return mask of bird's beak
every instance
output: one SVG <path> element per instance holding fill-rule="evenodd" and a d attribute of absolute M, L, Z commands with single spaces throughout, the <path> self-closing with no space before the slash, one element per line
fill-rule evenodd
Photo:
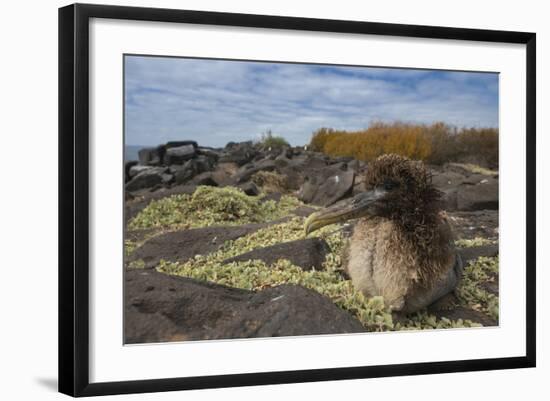
<path fill-rule="evenodd" d="M 305 222 L 304 229 L 306 235 L 327 225 L 346 221 L 362 217 L 369 215 L 373 215 L 374 206 L 377 201 L 384 197 L 387 192 L 382 189 L 377 189 L 358 194 L 352 198 L 343 200 L 331 206 L 310 215 Z"/>

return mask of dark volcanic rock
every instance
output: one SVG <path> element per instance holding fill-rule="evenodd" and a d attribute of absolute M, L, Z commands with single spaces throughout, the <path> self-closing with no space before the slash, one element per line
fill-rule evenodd
<path fill-rule="evenodd" d="M 305 181 L 299 195 L 300 199 L 306 203 L 310 203 L 322 206 L 329 206 L 351 194 L 353 189 L 354 177 L 355 176 L 354 172 L 350 170 L 351 171 L 340 171 L 325 180 L 322 176 L 314 176 Z"/>
<path fill-rule="evenodd" d="M 170 141 L 166 143 L 165 148 L 168 149 L 178 147 L 191 145 L 192 146 L 196 149 L 198 148 L 198 145 L 196 141 L 190 140 L 184 140 L 182 141 Z"/>
<path fill-rule="evenodd" d="M 199 156 L 193 159 L 192 162 L 194 167 L 198 174 L 199 173 L 208 172 L 213 170 L 215 163 L 214 159 L 212 159 L 204 155 L 199 155 Z"/>
<path fill-rule="evenodd" d="M 214 178 L 211 172 L 205 172 L 200 174 L 199 174 L 192 179 L 191 183 L 198 186 L 200 185 L 211 186 L 218 186 L 218 183 Z"/>
<path fill-rule="evenodd" d="M 451 320 L 456 320 L 460 319 L 465 320 L 470 320 L 474 322 L 479 323 L 486 327 L 498 325 L 498 321 L 483 313 L 478 311 L 459 306 L 446 310 L 434 310 L 428 309 L 429 313 L 433 314 L 438 318 L 442 318 L 444 317 Z"/>
<path fill-rule="evenodd" d="M 165 150 L 164 146 L 160 146 L 140 149 L 138 152 L 139 162 L 142 165 L 162 165 L 163 161 Z"/>
<path fill-rule="evenodd" d="M 174 176 L 174 180 L 177 185 L 184 184 L 192 179 L 197 173 L 195 169 L 195 165 L 193 164 L 193 160 L 189 160 L 183 166 L 175 165 L 170 166 L 169 170 Z"/>
<path fill-rule="evenodd" d="M 362 325 L 348 313 L 334 305 L 332 301 L 314 291 L 296 285 L 283 285 L 256 292 L 232 288 L 182 277 L 166 275 L 155 271 L 135 269 L 125 271 L 125 343 L 138 343 L 195 340 L 308 335 L 361 332 L 365 331 Z"/>
<path fill-rule="evenodd" d="M 252 196 L 256 196 L 260 194 L 260 191 L 258 187 L 252 182 L 249 182 L 239 185 L 239 188 L 247 195 Z"/>
<path fill-rule="evenodd" d="M 435 187 L 440 190 L 443 191 L 456 188 L 460 185 L 464 183 L 466 179 L 465 175 L 452 171 L 444 171 L 442 172 L 433 172 L 432 178 L 432 182 Z"/>
<path fill-rule="evenodd" d="M 469 185 L 475 185 L 485 183 L 491 180 L 491 182 L 494 178 L 490 176 L 485 175 L 481 174 L 473 173 L 464 179 L 464 184 Z"/>
<path fill-rule="evenodd" d="M 443 207 L 449 211 L 453 211 L 498 210 L 498 175 L 488 175 L 470 172 L 465 166 L 454 163 L 448 163 L 442 167 L 432 166 L 432 182 L 436 188 L 443 192 Z"/>
<path fill-rule="evenodd" d="M 458 190 L 455 188 L 450 188 L 442 191 L 441 205 L 442 209 L 446 210 L 447 211 L 456 211 L 457 209 L 457 196 Z"/>
<path fill-rule="evenodd" d="M 248 142 L 236 143 L 231 142 L 227 144 L 225 148 L 225 152 L 219 159 L 219 163 L 235 163 L 241 166 L 253 160 L 257 156 L 257 152 L 253 145 L 251 141 Z"/>
<path fill-rule="evenodd" d="M 197 153 L 199 157 L 203 157 L 207 159 L 209 163 L 213 166 L 217 163 L 222 153 L 214 149 L 208 148 L 200 147 L 198 148 L 197 149 Z"/>
<path fill-rule="evenodd" d="M 145 171 L 152 170 L 158 168 L 158 167 L 149 166 L 145 165 L 134 165 L 129 168 L 128 173 L 128 178 L 132 178 Z"/>
<path fill-rule="evenodd" d="M 480 210 L 482 211 L 460 212 L 462 211 L 451 212 L 447 214 L 453 230 L 457 238 L 468 239 L 473 239 L 477 237 L 481 237 L 491 239 L 498 239 L 499 221 L 499 214 L 498 210 Z"/>
<path fill-rule="evenodd" d="M 294 265 L 302 267 L 305 270 L 313 269 L 318 270 L 322 270 L 326 255 L 330 252 L 330 248 L 324 240 L 317 238 L 307 238 L 309 239 L 298 240 L 282 243 L 254 250 L 225 260 L 224 263 L 228 263 L 238 261 L 257 260 L 261 260 L 268 264 L 274 263 L 280 259 L 289 259 Z"/>
<path fill-rule="evenodd" d="M 267 194 L 260 199 L 260 202 L 262 203 L 273 200 L 271 201 L 279 202 L 281 199 L 283 195 L 282 193 L 278 192 L 275 192 Z"/>
<path fill-rule="evenodd" d="M 347 163 L 348 167 L 348 168 L 353 170 L 357 173 L 361 170 L 362 170 L 365 164 L 364 162 L 355 159 Z"/>
<path fill-rule="evenodd" d="M 163 182 L 163 176 L 167 168 L 159 167 L 155 167 L 153 168 L 149 168 L 143 171 L 138 174 L 125 184 L 125 189 L 128 191 L 134 191 L 146 188 L 150 188 Z M 135 168 L 139 166 L 135 166 Z"/>
<path fill-rule="evenodd" d="M 316 211 L 314 208 L 306 206 L 301 206 L 292 211 L 292 214 L 302 217 L 308 217 L 308 216 Z"/>
<path fill-rule="evenodd" d="M 232 176 L 238 171 L 239 167 L 236 163 L 218 163 L 213 171 L 213 178 L 218 182 L 220 186 L 224 186 L 229 185 L 233 183 Z"/>
<path fill-rule="evenodd" d="M 162 180 L 162 184 L 167 186 L 168 185 L 172 183 L 174 179 L 174 176 L 171 174 L 167 173 L 163 173 L 161 176 Z"/>
<path fill-rule="evenodd" d="M 166 153 L 164 157 L 164 164 L 168 165 L 181 164 L 194 157 L 196 153 L 195 146 L 190 144 L 177 147 L 173 147 L 166 149 Z"/>
<path fill-rule="evenodd" d="M 457 209 L 464 211 L 480 210 L 484 209 L 497 210 L 499 209 L 499 199 L 498 180 L 493 178 L 489 178 L 476 185 L 465 185 L 461 186 L 457 193 Z"/>
<path fill-rule="evenodd" d="M 134 305 L 126 303 L 124 319 L 125 341 L 127 343 L 163 342 L 170 341 L 180 341 L 187 340 L 181 334 L 181 330 L 170 319 L 166 317 L 160 312 L 145 313 L 140 310 L 138 305 Z"/>
<path fill-rule="evenodd" d="M 266 222 L 265 224 L 252 224 L 237 226 L 230 226 L 208 227 L 170 232 L 154 237 L 147 241 L 140 247 L 133 252 L 128 261 L 132 261 L 142 259 L 145 263 L 145 268 L 154 268 L 162 259 L 173 262 L 178 261 L 184 262 L 196 255 L 205 255 L 216 251 L 227 241 L 234 240 L 241 237 L 256 231 L 268 225 Z"/>
<path fill-rule="evenodd" d="M 286 167 L 290 164 L 290 160 L 286 155 L 285 153 L 282 153 L 274 159 L 275 164 L 277 168 L 282 168 Z"/>
<path fill-rule="evenodd" d="M 304 168 L 311 169 L 321 169 L 327 166 L 327 161 L 324 156 L 320 153 L 308 153 L 303 155 L 303 157 L 299 159 L 294 157 L 293 162 L 298 163 L 304 166 Z"/>
<path fill-rule="evenodd" d="M 262 171 L 271 171 L 275 170 L 276 166 L 274 161 L 269 160 L 265 160 L 260 162 L 252 164 L 247 165 L 242 167 L 237 172 L 234 177 L 234 181 L 238 184 L 242 183 L 249 180 L 255 173 Z"/>
<path fill-rule="evenodd" d="M 212 170 L 214 166 L 211 160 L 204 156 L 199 156 L 199 157 L 189 160 L 182 165 L 174 165 L 170 166 L 170 170 L 174 175 L 176 184 L 183 184 L 190 180 L 194 177 L 198 175 Z M 213 176 L 212 179 L 218 183 L 218 182 Z"/>
<path fill-rule="evenodd" d="M 329 167 L 327 162 L 321 154 L 310 152 L 304 153 L 291 159 L 284 161 L 288 164 L 284 167 L 279 161 L 275 160 L 278 172 L 286 177 L 287 184 L 289 189 L 299 190 L 306 180 L 315 177 L 314 180 L 321 182 L 337 172 L 335 171 L 344 165 L 331 166 Z"/>
<path fill-rule="evenodd" d="M 489 245 L 486 245 L 474 247 L 458 248 L 458 252 L 462 259 L 464 266 L 468 265 L 469 262 L 475 260 L 479 257 L 491 257 L 498 256 L 499 252 L 499 248 L 498 244 L 493 244 Z"/>
<path fill-rule="evenodd" d="M 138 164 L 138 161 L 128 161 L 124 163 L 126 164 L 125 165 L 124 169 L 125 173 L 125 183 L 129 181 L 131 177 L 130 174 L 130 169 Z"/>
<path fill-rule="evenodd" d="M 172 163 L 167 163 L 166 156 L 167 150 L 169 149 L 187 146 L 192 146 L 195 150 L 197 147 L 197 142 L 190 140 L 186 140 L 184 141 L 175 141 L 169 142 L 164 145 L 160 145 L 156 147 L 151 147 L 140 149 L 138 153 L 139 161 L 140 165 L 168 165 Z"/>

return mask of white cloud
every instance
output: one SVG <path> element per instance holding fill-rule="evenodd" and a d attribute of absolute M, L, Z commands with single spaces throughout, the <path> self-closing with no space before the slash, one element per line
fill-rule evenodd
<path fill-rule="evenodd" d="M 367 127 L 372 120 L 423 122 L 443 121 L 458 126 L 498 126 L 498 76 L 494 74 L 393 69 L 340 67 L 294 64 L 286 64 L 130 56 L 126 60 L 126 144 L 153 145 L 176 139 L 194 139 L 206 146 L 223 146 L 226 142 L 256 139 L 260 133 L 270 129 L 295 145 L 307 143 L 313 131 L 323 126 L 349 130 Z"/>

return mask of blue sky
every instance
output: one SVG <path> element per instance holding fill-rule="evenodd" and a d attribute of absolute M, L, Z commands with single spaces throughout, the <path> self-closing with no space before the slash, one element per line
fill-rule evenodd
<path fill-rule="evenodd" d="M 498 74 L 385 68 L 353 67 L 155 57 L 126 56 L 125 61 L 125 140 L 127 145 L 155 145 L 172 140 L 195 139 L 200 145 L 220 147 L 231 141 L 257 140 L 263 132 L 269 130 L 284 137 L 293 145 L 303 145 L 309 142 L 312 132 L 321 127 L 349 130 L 367 128 L 372 121 L 427 123 L 441 121 L 460 127 L 498 127 Z"/>

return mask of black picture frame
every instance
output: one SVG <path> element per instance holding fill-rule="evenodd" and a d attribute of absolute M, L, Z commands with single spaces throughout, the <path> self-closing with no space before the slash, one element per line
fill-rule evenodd
<path fill-rule="evenodd" d="M 536 56 L 536 33 L 440 27 L 243 14 L 99 5 L 73 4 L 59 9 L 59 287 L 59 391 L 72 396 L 85 396 L 243 386 L 411 375 L 535 367 L 536 362 L 535 271 L 536 218 L 535 189 Z M 258 373 L 94 383 L 89 382 L 89 264 L 89 130 L 89 74 L 89 23 L 91 18 L 168 22 L 179 23 L 344 33 L 524 44 L 526 48 L 526 150 L 527 154 L 526 177 L 526 267 L 526 354 L 520 357 L 403 364 Z"/>

